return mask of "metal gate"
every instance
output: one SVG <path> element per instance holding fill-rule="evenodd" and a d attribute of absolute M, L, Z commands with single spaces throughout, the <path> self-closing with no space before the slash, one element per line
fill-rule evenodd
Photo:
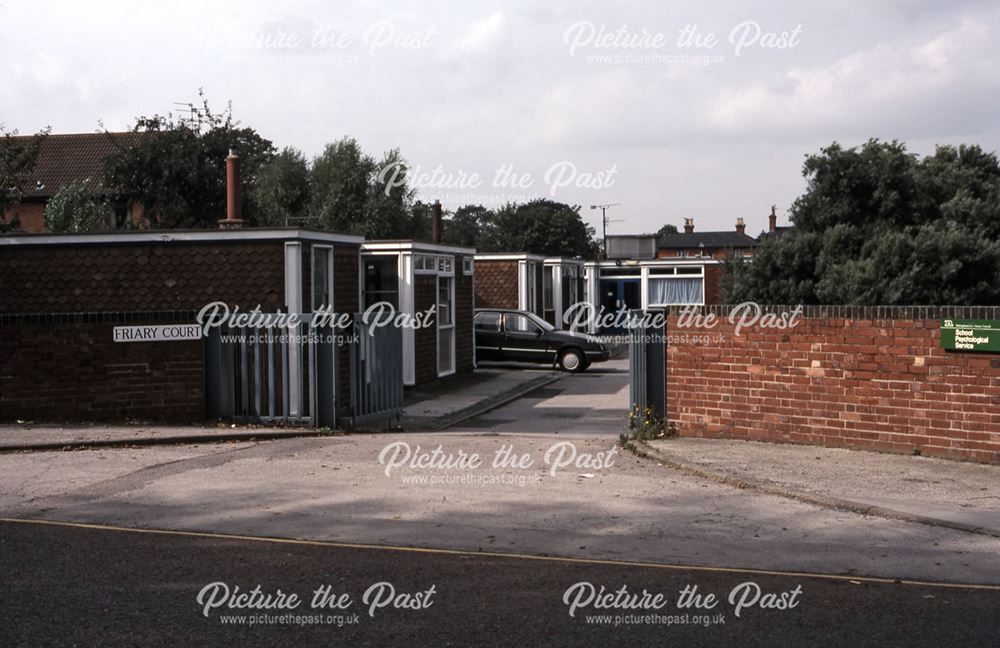
<path fill-rule="evenodd" d="M 350 347 L 350 398 L 349 425 L 354 426 L 401 416 L 403 409 L 402 335 L 400 327 L 384 326 L 376 327 L 364 322 L 362 314 L 356 314 L 354 320 L 354 341 Z"/>
<path fill-rule="evenodd" d="M 211 329 L 205 343 L 206 411 L 209 418 L 248 422 L 329 426 L 335 426 L 336 400 L 335 383 L 336 349 L 331 340 L 311 329 L 309 316 L 295 327 L 221 327 Z"/>
<path fill-rule="evenodd" d="M 665 326 L 655 326 L 653 320 L 658 311 L 648 312 L 636 310 L 630 312 L 628 334 L 629 352 L 630 406 L 644 412 L 648 407 L 655 418 L 665 418 L 666 388 Z"/>
<path fill-rule="evenodd" d="M 298 326 L 269 328 L 223 327 L 211 329 L 205 341 L 205 373 L 206 413 L 209 418 L 248 422 L 336 427 L 340 413 L 347 425 L 354 426 L 401 415 L 403 398 L 401 329 L 394 327 L 374 327 L 363 323 L 361 314 L 356 314 L 349 335 L 331 327 L 311 327 L 311 315 L 304 315 Z M 347 403 L 338 403 L 340 379 L 338 369 L 342 353 L 347 355 L 350 368 Z"/>

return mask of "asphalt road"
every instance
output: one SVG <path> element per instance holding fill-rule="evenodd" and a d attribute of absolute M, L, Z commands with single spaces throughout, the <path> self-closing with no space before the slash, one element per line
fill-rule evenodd
<path fill-rule="evenodd" d="M 801 646 L 806 645 L 851 646 L 995 646 L 1000 627 L 1000 591 L 787 575 L 574 562 L 317 545 L 0 522 L 0 646 L 242 645 L 421 646 L 639 646 L 656 645 Z M 564 599 L 567 589 L 578 583 L 663 594 L 666 602 L 659 610 L 597 610 L 586 604 L 586 585 L 572 591 L 570 601 L 581 595 L 573 618 Z M 198 601 L 199 592 L 212 582 L 249 591 L 260 584 L 262 594 L 297 593 L 302 600 L 295 610 L 228 610 L 221 585 Z M 761 609 L 752 603 L 753 587 L 738 618 L 727 594 L 746 581 L 757 583 L 763 595 L 783 592 L 792 609 Z M 711 610 L 677 609 L 677 594 L 688 585 L 722 600 Z M 335 595 L 349 594 L 350 607 L 322 611 L 310 608 L 314 591 L 328 584 Z M 283 622 L 248 625 L 250 616 L 284 617 Z M 298 624 L 305 617 L 329 620 L 321 624 Z M 370 587 L 385 581 L 388 585 L 364 598 Z M 244 618 L 244 623 L 224 622 L 224 615 Z M 414 604 L 419 609 L 395 608 L 395 602 Z M 639 616 L 643 622 L 625 623 L 628 614 Z M 219 603 L 204 615 L 205 603 Z"/>

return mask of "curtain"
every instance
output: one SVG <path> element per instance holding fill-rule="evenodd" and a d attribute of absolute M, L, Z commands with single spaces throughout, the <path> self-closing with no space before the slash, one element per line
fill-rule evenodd
<path fill-rule="evenodd" d="M 650 277 L 648 284 L 649 288 L 648 303 L 652 305 L 687 304 L 698 304 L 702 302 L 703 294 L 702 289 L 703 283 L 702 278 L 656 278 Z"/>

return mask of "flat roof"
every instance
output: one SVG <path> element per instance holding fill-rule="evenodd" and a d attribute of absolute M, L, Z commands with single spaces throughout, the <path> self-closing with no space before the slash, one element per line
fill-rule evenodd
<path fill-rule="evenodd" d="M 516 260 L 545 261 L 544 255 L 528 253 L 477 253 L 473 260 L 482 261 L 507 261 Z"/>
<path fill-rule="evenodd" d="M 140 244 L 199 243 L 256 241 L 306 241 L 360 245 L 365 241 L 359 236 L 299 228 L 246 228 L 248 229 L 224 230 L 205 229 L 199 230 L 154 230 L 65 234 L 42 233 L 38 234 L 13 234 L 0 237 L 0 247 L 56 246 Z"/>
<path fill-rule="evenodd" d="M 362 251 L 379 252 L 406 252 L 452 254 L 473 255 L 477 252 L 474 248 L 460 247 L 428 242 L 409 240 L 374 240 L 362 243 Z"/>

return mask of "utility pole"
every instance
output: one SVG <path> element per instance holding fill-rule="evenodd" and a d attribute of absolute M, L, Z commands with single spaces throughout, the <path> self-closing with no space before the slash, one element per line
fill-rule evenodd
<path fill-rule="evenodd" d="M 607 258 L 607 225 L 611 222 L 623 222 L 620 220 L 610 220 L 607 218 L 606 211 L 608 208 L 621 205 L 621 203 L 612 203 L 608 204 L 594 205 L 589 206 L 592 210 L 601 209 L 602 213 L 602 235 L 603 255 L 606 260 Z"/>

